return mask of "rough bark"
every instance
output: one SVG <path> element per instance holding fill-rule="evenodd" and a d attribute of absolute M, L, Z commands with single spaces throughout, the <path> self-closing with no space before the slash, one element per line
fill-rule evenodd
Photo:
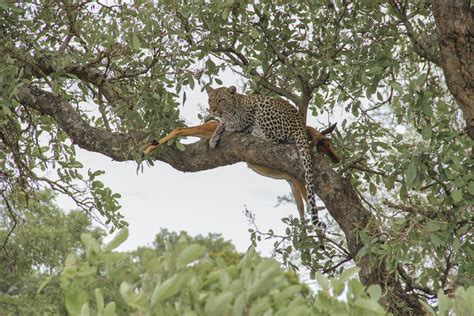
<path fill-rule="evenodd" d="M 220 145 L 217 149 L 210 149 L 205 140 L 185 146 L 185 152 L 165 146 L 158 151 L 154 158 L 169 164 L 178 170 L 185 172 L 195 172 L 232 164 L 243 161 L 285 171 L 302 180 L 304 173 L 300 165 L 297 152 L 293 145 L 273 145 L 249 135 L 237 133 L 224 133 Z M 129 135 L 111 132 L 93 127 L 65 100 L 46 91 L 32 87 L 23 89 L 18 95 L 20 103 L 41 113 L 52 117 L 71 138 L 74 143 L 87 150 L 100 153 L 119 161 L 131 160 L 133 158 L 127 154 L 128 148 L 135 147 L 143 136 L 139 134 Z M 331 216 L 336 220 L 346 237 L 351 256 L 355 259 L 363 244 L 358 237 L 358 230 L 367 229 L 370 234 L 376 235 L 380 233 L 373 216 L 362 204 L 349 181 L 333 170 L 330 164 L 317 154 L 314 158 L 314 182 L 317 194 L 325 204 Z M 383 261 L 370 262 L 366 256 L 355 262 L 360 268 L 360 279 L 365 285 L 378 284 L 389 293 L 382 302 L 394 312 L 398 314 L 394 307 L 406 306 L 401 309 L 405 315 L 409 309 L 415 313 L 421 313 L 422 308 L 415 296 L 407 295 L 393 273 L 389 273 L 385 270 Z"/>
<path fill-rule="evenodd" d="M 471 0 L 431 0 L 436 24 L 437 34 L 437 38 L 440 50 L 440 65 L 443 70 L 448 88 L 462 109 L 466 125 L 466 129 L 469 136 L 474 140 L 474 8 L 471 8 Z"/>

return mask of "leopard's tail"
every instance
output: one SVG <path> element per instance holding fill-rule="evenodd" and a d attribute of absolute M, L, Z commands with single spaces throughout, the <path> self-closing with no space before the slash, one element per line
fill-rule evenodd
<path fill-rule="evenodd" d="M 296 138 L 296 143 L 301 162 L 305 173 L 305 184 L 307 192 L 308 210 L 311 217 L 311 221 L 314 226 L 319 230 L 323 230 L 327 227 L 324 223 L 319 220 L 318 213 L 318 209 L 316 203 L 316 196 L 314 184 L 313 169 L 313 161 L 310 147 L 307 139 L 306 138 L 306 133 L 300 133 L 301 136 Z"/>

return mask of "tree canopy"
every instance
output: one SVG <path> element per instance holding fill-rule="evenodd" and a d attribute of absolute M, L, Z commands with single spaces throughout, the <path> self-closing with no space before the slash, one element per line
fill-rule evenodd
<path fill-rule="evenodd" d="M 291 223 L 286 238 L 294 247 L 303 249 L 302 262 L 317 272 L 338 264 L 331 261 L 332 251 L 340 251 L 360 268 L 359 277 L 364 285 L 378 284 L 385 295 L 379 300 L 388 310 L 398 314 L 421 313 L 423 302 L 438 298 L 441 293 L 451 293 L 460 285 L 469 286 L 473 281 L 472 208 L 474 192 L 473 166 L 474 112 L 474 20 L 470 0 L 360 1 L 251 1 L 40 1 L 0 2 L 0 171 L 2 200 L 14 226 L 20 214 L 14 213 L 38 198 L 38 188 L 48 187 L 72 197 L 79 207 L 90 214 L 100 214 L 113 229 L 127 224 L 119 212 L 118 197 L 99 180 L 100 172 L 89 170 L 87 177 L 78 172 L 83 166 L 75 157 L 76 146 L 119 160 L 140 160 L 141 146 L 180 125 L 179 104 L 186 102 L 186 90 L 221 84 L 218 75 L 229 68 L 244 81 L 241 90 L 283 97 L 293 102 L 304 115 L 318 115 L 342 111 L 347 118 L 340 126 L 334 141 L 343 158 L 342 165 L 334 167 L 319 155 L 314 155 L 316 192 L 345 236 L 337 245 L 324 250 L 306 245 Z M 248 135 L 226 132 L 218 149 L 209 151 L 205 142 L 161 148 L 148 162 L 160 159 L 178 170 L 196 172 L 243 161 L 285 171 L 303 180 L 294 146 L 269 144 Z"/>

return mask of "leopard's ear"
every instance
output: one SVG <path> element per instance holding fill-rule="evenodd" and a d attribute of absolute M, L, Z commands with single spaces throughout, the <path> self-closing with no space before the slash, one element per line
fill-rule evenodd
<path fill-rule="evenodd" d="M 214 91 L 216 89 L 214 89 L 210 86 L 209 85 L 206 89 L 207 93 L 210 93 Z"/>
<path fill-rule="evenodd" d="M 228 88 L 229 92 L 232 92 L 230 93 L 235 94 L 237 90 L 238 89 L 234 86 L 231 86 Z"/>

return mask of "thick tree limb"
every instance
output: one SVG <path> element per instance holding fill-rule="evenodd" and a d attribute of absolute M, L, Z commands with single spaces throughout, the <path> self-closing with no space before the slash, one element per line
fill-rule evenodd
<path fill-rule="evenodd" d="M 232 164 L 243 161 L 285 171 L 294 175 L 301 180 L 304 178 L 295 146 L 291 145 L 273 145 L 249 135 L 237 133 L 224 133 L 220 145 L 217 149 L 210 149 L 205 140 L 185 146 L 184 152 L 165 146 L 156 153 L 154 159 L 166 162 L 178 170 L 186 172 L 195 172 Z M 60 97 L 34 87 L 22 89 L 17 96 L 20 103 L 45 115 L 51 116 L 64 131 L 71 137 L 72 141 L 84 149 L 103 154 L 119 161 L 130 160 L 133 158 L 128 153 L 129 148 L 138 148 L 138 140 L 145 136 L 140 134 L 130 135 L 115 133 L 90 126 L 86 119 L 65 100 Z M 316 192 L 325 204 L 329 212 L 339 225 L 345 234 L 351 258 L 356 259 L 356 255 L 363 246 L 358 234 L 359 230 L 365 229 L 370 235 L 375 236 L 380 234 L 372 214 L 364 208 L 349 181 L 335 172 L 327 161 L 318 155 L 314 157 L 314 175 Z M 368 255 L 357 260 L 357 264 L 360 268 L 360 278 L 364 284 L 379 284 L 384 289 L 390 285 L 390 294 L 383 299 L 385 305 L 394 307 L 400 303 L 400 299 L 404 300 L 407 306 L 416 312 L 420 312 L 422 308 L 416 297 L 405 294 L 395 275 L 386 271 L 383 261 L 370 262 Z"/>
<path fill-rule="evenodd" d="M 64 99 L 47 92 L 34 87 L 21 89 L 17 96 L 20 103 L 41 113 L 52 117 L 64 131 L 68 134 L 72 141 L 84 149 L 100 153 L 120 161 L 126 160 L 132 158 L 125 155 L 134 144 L 134 136 L 110 132 L 90 126 L 83 116 Z M 138 138 L 141 135 L 133 135 Z"/>
<path fill-rule="evenodd" d="M 474 9 L 471 5 L 471 0 L 431 0 L 432 4 L 436 25 L 441 56 L 440 60 L 440 64 L 443 69 L 448 87 L 455 99 L 461 107 L 466 123 L 467 134 L 474 140 Z"/>

